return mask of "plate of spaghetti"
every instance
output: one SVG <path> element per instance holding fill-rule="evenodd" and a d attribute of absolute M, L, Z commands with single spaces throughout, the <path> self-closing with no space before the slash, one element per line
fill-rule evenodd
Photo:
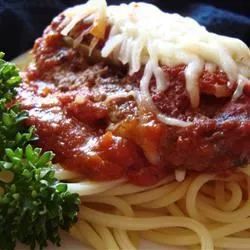
<path fill-rule="evenodd" d="M 40 148 L 42 152 L 53 151 L 52 167 L 56 178 L 61 184 L 56 186 L 59 193 L 66 191 L 79 195 L 78 215 L 72 213 L 66 217 L 78 219 L 61 227 L 88 249 L 132 250 L 139 249 L 156 249 L 154 242 L 161 249 L 192 249 L 210 250 L 217 249 L 249 249 L 250 241 L 250 49 L 239 39 L 219 35 L 209 32 L 191 18 L 163 12 L 155 6 L 143 2 L 108 6 L 105 0 L 89 0 L 86 4 L 78 5 L 64 11 L 56 17 L 35 42 L 33 49 L 14 60 L 21 71 L 21 82 L 17 88 L 14 101 L 27 116 L 24 121 L 25 126 L 33 128 L 36 138 L 31 144 Z M 7 150 L 6 155 L 16 164 L 19 153 Z M 29 160 L 31 149 L 26 147 L 26 156 Z M 17 239 L 25 243 L 27 239 L 18 235 Z M 37 161 L 40 165 L 45 162 L 45 156 Z M 46 204 L 46 213 L 53 210 Z M 66 206 L 70 206 L 72 199 L 68 199 Z M 40 194 L 32 192 L 32 198 Z"/>

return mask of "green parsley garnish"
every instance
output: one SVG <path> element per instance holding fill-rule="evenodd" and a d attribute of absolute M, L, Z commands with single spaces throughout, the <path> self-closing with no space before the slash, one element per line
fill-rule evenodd
<path fill-rule="evenodd" d="M 14 64 L 4 61 L 3 58 L 4 54 L 0 52 L 0 249 L 5 250 L 11 250 L 15 248 L 17 240 L 27 245 L 34 250 L 37 246 L 41 249 L 47 246 L 48 240 L 56 245 L 60 246 L 60 239 L 59 230 L 62 229 L 68 231 L 77 220 L 80 200 L 78 195 L 70 193 L 66 184 L 60 183 L 55 177 L 55 172 L 51 161 L 54 156 L 52 152 L 44 152 L 39 148 L 34 148 L 30 143 L 36 139 L 33 127 L 29 128 L 25 126 L 23 122 L 29 115 L 25 112 L 20 110 L 18 105 L 11 106 L 10 104 L 16 94 L 16 89 L 21 81 L 18 71 Z"/>

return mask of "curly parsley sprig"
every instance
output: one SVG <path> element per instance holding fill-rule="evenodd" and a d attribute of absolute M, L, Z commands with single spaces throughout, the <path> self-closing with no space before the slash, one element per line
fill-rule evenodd
<path fill-rule="evenodd" d="M 19 241 L 30 246 L 30 249 L 35 249 L 37 245 L 41 249 L 47 246 L 48 241 L 60 246 L 60 240 L 59 229 L 68 230 L 77 220 L 77 216 L 80 201 L 78 195 L 69 192 L 66 184 L 60 183 L 55 177 L 55 172 L 52 164 L 53 152 L 44 152 L 39 148 L 35 148 L 29 143 L 36 139 L 33 127 L 27 128 L 23 122 L 29 115 L 25 112 L 20 110 L 20 106 L 16 105 L 9 107 L 9 103 L 12 101 L 16 94 L 15 88 L 20 84 L 21 80 L 17 69 L 14 64 L 3 61 L 3 53 L 0 53 L 0 249 L 7 250 L 13 250 L 18 240 Z"/>

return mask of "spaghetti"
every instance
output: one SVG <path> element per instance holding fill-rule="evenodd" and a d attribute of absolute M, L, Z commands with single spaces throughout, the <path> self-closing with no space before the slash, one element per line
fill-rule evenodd
<path fill-rule="evenodd" d="M 135 249 L 137 246 L 130 234 L 133 233 L 139 234 L 143 238 L 157 243 L 169 245 L 194 247 L 193 246 L 200 245 L 202 250 L 222 248 L 235 249 L 248 249 L 250 242 L 249 236 L 250 222 L 250 203 L 248 199 L 249 193 L 248 182 L 249 176 L 239 170 L 227 178 L 221 178 L 214 175 L 204 174 L 192 174 L 191 172 L 183 182 L 178 182 L 170 176 L 156 186 L 141 188 L 128 183 L 117 184 L 117 186 L 112 187 L 105 191 L 91 195 L 82 193 L 82 203 L 79 222 L 75 227 L 81 227 L 82 223 L 86 226 L 92 228 L 92 235 L 80 234 L 74 227 L 70 233 L 77 238 L 82 237 L 93 247 L 97 249 L 103 249 L 104 245 L 108 250 L 111 244 L 118 244 L 121 249 Z M 97 245 L 99 241 L 92 242 L 98 236 L 102 242 L 101 248 Z M 117 232 L 120 232 L 126 240 L 117 237 Z M 243 170 L 250 169 L 250 166 L 246 166 Z M 99 233 L 103 231 L 107 233 Z M 110 239 L 113 243 L 109 243 Z M 130 248 L 127 247 L 131 244 Z"/>

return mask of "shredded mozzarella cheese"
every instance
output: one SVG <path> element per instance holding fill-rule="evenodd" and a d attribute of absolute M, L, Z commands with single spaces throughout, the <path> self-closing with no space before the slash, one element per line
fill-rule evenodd
<path fill-rule="evenodd" d="M 233 95 L 232 99 L 235 100 L 241 96 L 243 92 L 243 90 L 245 86 L 248 82 L 246 78 L 244 76 L 240 75 L 239 74 L 238 80 L 238 84 L 236 89 Z"/>
<path fill-rule="evenodd" d="M 109 57 L 114 58 L 124 64 L 128 64 L 129 68 L 129 74 L 132 75 L 137 72 L 144 66 L 144 73 L 140 83 L 140 95 L 139 99 L 145 108 L 155 112 L 159 120 L 169 125 L 178 126 L 189 126 L 191 123 L 168 117 L 158 111 L 154 104 L 150 95 L 149 86 L 153 76 L 156 80 L 156 91 L 161 92 L 167 90 L 168 86 L 168 80 L 160 66 L 161 65 L 175 66 L 179 64 L 186 64 L 185 72 L 186 84 L 186 88 L 190 98 L 190 102 L 193 108 L 198 108 L 200 100 L 199 78 L 203 70 L 208 67 L 211 72 L 217 67 L 224 71 L 229 79 L 228 86 L 231 87 L 236 83 L 238 84 L 232 99 L 235 100 L 242 94 L 243 89 L 246 84 L 250 84 L 250 50 L 243 42 L 238 39 L 219 35 L 209 32 L 194 20 L 188 17 L 183 17 L 177 14 L 171 14 L 163 12 L 155 6 L 145 3 L 133 3 L 107 7 L 105 0 L 91 0 L 86 4 L 71 8 L 65 12 L 66 19 L 70 20 L 61 33 L 66 36 L 73 28 L 77 23 L 85 18 L 92 19 L 97 30 L 104 27 L 104 16 L 111 29 L 109 35 L 101 52 L 102 57 Z M 102 20 L 98 26 L 98 20 Z"/>
<path fill-rule="evenodd" d="M 136 95 L 135 91 L 131 91 L 127 92 L 120 92 L 113 94 L 112 94 L 108 96 L 107 97 L 104 101 L 104 103 L 107 103 L 116 99 L 127 98 L 130 96 L 131 96 L 135 97 L 133 98 L 136 99 Z"/>

